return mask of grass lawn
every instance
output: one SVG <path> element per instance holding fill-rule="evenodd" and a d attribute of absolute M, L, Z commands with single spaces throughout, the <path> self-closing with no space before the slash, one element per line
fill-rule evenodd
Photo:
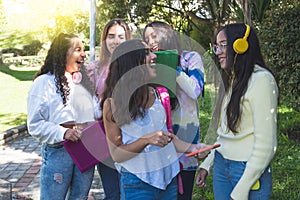
<path fill-rule="evenodd" d="M 0 104 L 0 133 L 10 128 L 26 123 L 26 119 L 27 107 L 26 103 L 27 99 L 27 95 L 31 84 L 32 84 L 32 80 L 36 70 L 31 70 L 24 68 L 17 68 L 13 66 L 9 67 L 1 65 L 0 68 L 0 95 L 1 99 Z"/>
<path fill-rule="evenodd" d="M 273 193 L 271 199 L 274 200 L 300 200 L 300 192 L 299 188 L 300 182 L 300 149 L 299 140 L 295 140 L 300 137 L 300 113 L 284 107 L 285 106 L 279 107 L 278 118 L 278 148 L 275 157 L 272 162 L 271 166 L 273 171 Z M 26 123 L 26 108 L 27 94 L 34 75 L 36 73 L 36 69 L 21 68 L 2 66 L 0 66 L 0 95 L 1 99 L 0 104 L 0 133 L 5 130 Z M 202 136 L 203 138 L 209 126 L 211 112 L 211 93 L 208 86 L 207 88 L 203 107 L 201 101 L 199 101 L 200 110 L 200 117 Z M 212 176 L 209 176 L 207 180 L 207 186 L 205 189 L 194 187 L 194 191 L 193 200 L 213 200 L 212 183 Z M 290 139 L 291 135 L 295 139 L 293 140 Z"/>

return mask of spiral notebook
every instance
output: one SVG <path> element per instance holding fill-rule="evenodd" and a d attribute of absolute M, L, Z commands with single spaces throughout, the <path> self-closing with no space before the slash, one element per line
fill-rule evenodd
<path fill-rule="evenodd" d="M 90 124 L 82 130 L 82 136 L 81 140 L 77 142 L 73 142 L 69 140 L 66 140 L 62 143 L 66 150 L 69 154 L 73 160 L 76 165 L 82 173 L 89 169 L 93 167 L 98 163 L 107 159 L 110 155 L 106 139 L 104 128 L 102 121 L 95 121 Z"/>

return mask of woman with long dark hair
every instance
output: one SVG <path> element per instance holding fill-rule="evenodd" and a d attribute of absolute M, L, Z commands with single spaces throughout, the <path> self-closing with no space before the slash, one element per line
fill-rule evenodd
<path fill-rule="evenodd" d="M 239 200 L 252 200 L 261 199 L 266 200 L 270 198 L 272 187 L 272 181 L 270 163 L 275 153 L 277 145 L 277 108 L 278 90 L 276 82 L 270 70 L 266 67 L 260 50 L 259 41 L 254 29 L 246 24 L 236 23 L 227 25 L 220 30 L 217 35 L 213 50 L 219 61 L 221 68 L 222 83 L 220 87 L 218 101 L 214 116 L 217 120 L 217 132 L 218 136 L 217 141 L 222 146 L 208 156 L 201 165 L 197 175 L 196 182 L 199 187 L 204 187 L 206 178 L 210 169 L 214 165 L 213 179 L 214 197 L 217 200 L 226 200 L 230 199 Z"/>
<path fill-rule="evenodd" d="M 121 200 L 127 200 L 141 199 L 145 200 L 156 199 L 173 200 L 177 198 L 177 175 L 179 172 L 179 164 L 176 151 L 181 152 L 191 152 L 206 146 L 203 144 L 191 144 L 180 140 L 173 134 L 167 131 L 166 118 L 165 110 L 161 103 L 156 89 L 151 86 L 151 81 L 157 76 L 155 66 L 155 62 L 156 56 L 149 49 L 146 44 L 140 40 L 128 40 L 117 47 L 113 53 L 108 76 L 105 83 L 105 89 L 102 96 L 101 107 L 103 111 L 103 120 L 110 153 L 121 176 L 120 180 Z"/>

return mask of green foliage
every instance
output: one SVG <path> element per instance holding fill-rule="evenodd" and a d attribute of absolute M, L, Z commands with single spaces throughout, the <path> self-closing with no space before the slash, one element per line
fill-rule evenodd
<path fill-rule="evenodd" d="M 193 28 L 190 34 L 190 37 L 197 41 L 200 44 L 206 49 L 210 49 L 210 43 L 212 42 L 211 40 L 211 36 L 214 35 L 213 30 L 211 27 L 211 25 L 205 24 L 203 25 L 199 25 L 197 29 L 195 28 Z"/>
<path fill-rule="evenodd" d="M 132 6 L 130 6 L 134 3 L 130 1 L 130 2 L 122 0 L 97 0 L 96 3 L 97 16 L 96 23 L 96 42 L 97 46 L 100 42 L 100 39 L 102 31 L 107 22 L 115 18 L 120 18 L 124 20 L 129 23 L 133 22 L 134 18 L 133 19 L 131 10 L 133 10 Z"/>
<path fill-rule="evenodd" d="M 300 107 L 299 95 L 300 91 L 299 81 L 300 73 L 300 49 L 298 48 L 300 45 L 299 35 L 300 29 L 299 25 L 300 23 L 300 2 L 297 0 L 281 0 L 283 1 L 271 3 L 271 9 L 267 12 L 266 17 L 262 24 L 259 25 L 259 32 L 262 43 L 262 49 L 265 56 L 267 64 L 273 71 L 278 82 L 280 93 L 280 103 L 299 111 Z"/>
<path fill-rule="evenodd" d="M 239 4 L 235 1 L 233 1 L 229 6 L 229 8 L 228 15 L 231 16 L 232 20 L 240 22 L 243 22 L 244 20 L 244 14 L 240 5 L 241 4 Z"/>
<path fill-rule="evenodd" d="M 51 27 L 45 27 L 49 40 L 51 41 L 60 33 L 72 33 L 86 37 L 82 39 L 86 39 L 89 38 L 89 17 L 88 13 L 85 13 L 79 12 L 77 13 L 56 15 L 55 18 L 55 26 Z"/>
<path fill-rule="evenodd" d="M 37 55 L 39 51 L 42 47 L 42 43 L 38 40 L 33 40 L 30 44 L 26 45 L 25 44 L 23 48 L 24 50 L 24 54 L 27 55 Z"/>
<path fill-rule="evenodd" d="M 128 5 L 128 1 L 120 0 L 101 0 L 103 1 L 99 1 L 97 7 L 98 15 L 103 17 L 105 20 L 103 21 L 107 21 L 111 19 L 116 18 L 128 19 L 128 17 L 127 15 L 130 10 L 130 9 Z"/>
<path fill-rule="evenodd" d="M 261 23 L 263 20 L 265 16 L 266 10 L 270 8 L 269 7 L 271 2 L 271 0 L 255 0 L 253 1 L 252 2 L 252 16 L 253 14 L 252 19 L 253 17 L 256 21 Z"/>
<path fill-rule="evenodd" d="M 34 40 L 36 33 L 22 33 L 19 31 L 15 31 L 10 33 L 3 35 L 0 36 L 0 45 L 1 53 L 13 53 L 13 56 L 19 56 L 36 55 L 42 47 L 42 43 L 39 40 L 35 39 Z"/>

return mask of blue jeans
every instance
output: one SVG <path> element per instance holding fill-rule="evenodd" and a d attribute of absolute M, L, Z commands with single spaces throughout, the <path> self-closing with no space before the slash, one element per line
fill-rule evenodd
<path fill-rule="evenodd" d="M 94 171 L 94 167 L 83 173 L 81 173 L 65 149 L 61 144 L 50 145 L 42 144 L 42 163 L 40 175 L 40 200 L 63 200 L 67 199 L 72 200 L 87 199 L 88 195 L 93 179 Z"/>
<path fill-rule="evenodd" d="M 129 172 L 123 171 L 121 171 L 121 177 L 120 181 L 121 185 L 121 200 L 172 200 L 176 200 L 177 198 L 178 187 L 177 180 L 177 176 L 175 177 L 167 187 L 166 190 L 159 189 L 148 184 L 139 179 L 138 177 L 133 174 Z"/>
<path fill-rule="evenodd" d="M 101 163 L 101 162 L 97 165 L 97 169 L 99 174 L 101 177 L 101 179 L 104 191 L 105 196 L 104 200 L 120 200 L 120 176 L 118 172 L 115 168 L 113 162 L 111 158 L 107 158 L 104 163 Z"/>
<path fill-rule="evenodd" d="M 217 200 L 230 200 L 230 195 L 233 189 L 243 174 L 246 166 L 246 162 L 236 161 L 226 159 L 219 153 L 215 150 L 214 167 L 213 179 L 214 199 Z M 272 187 L 272 177 L 270 167 L 267 167 L 266 169 L 259 179 L 260 183 L 260 188 L 257 190 L 250 190 L 249 195 L 249 200 L 269 200 L 271 195 Z"/>

